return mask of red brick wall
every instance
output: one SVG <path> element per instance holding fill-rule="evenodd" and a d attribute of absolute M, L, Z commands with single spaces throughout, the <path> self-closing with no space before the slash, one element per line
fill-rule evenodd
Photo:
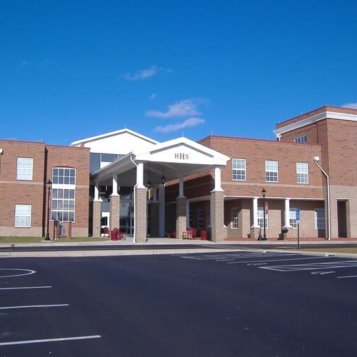
<path fill-rule="evenodd" d="M 52 180 L 52 169 L 55 167 L 61 167 L 76 168 L 76 198 L 75 217 L 75 221 L 73 225 L 73 229 L 79 228 L 88 229 L 89 205 L 89 149 L 81 147 L 71 147 L 47 146 L 48 154 L 47 176 Z"/>
<path fill-rule="evenodd" d="M 76 148 L 60 146 L 47 146 L 43 143 L 0 140 L 0 147 L 3 151 L 3 155 L 0 158 L 0 235 L 23 235 L 34 236 L 43 235 L 47 212 L 46 207 L 46 188 L 45 183 L 50 177 L 52 180 L 52 167 L 56 166 L 76 168 L 77 172 L 76 201 L 76 221 L 73 227 L 75 232 L 87 232 L 88 228 L 88 203 L 89 181 L 89 149 L 83 148 Z M 15 208 L 17 204 L 31 205 L 31 228 L 15 228 Z M 16 179 L 17 169 L 17 159 L 18 157 L 33 158 L 33 179 L 30 181 Z M 46 165 L 45 161 L 46 157 L 46 149 L 48 153 L 47 172 L 45 173 Z"/>
<path fill-rule="evenodd" d="M 260 196 L 263 186 L 267 191 L 267 196 L 274 197 L 322 198 L 322 179 L 320 171 L 313 162 L 313 156 L 321 156 L 321 149 L 319 145 L 313 145 L 262 140 L 229 138 L 212 136 L 201 141 L 203 145 L 210 145 L 211 148 L 220 152 L 232 158 L 239 158 L 246 159 L 246 181 L 232 181 L 232 161 L 228 162 L 226 167 L 222 171 L 222 185 L 224 190 L 227 195 L 241 196 Z M 265 182 L 265 160 L 275 160 L 279 162 L 279 175 L 277 183 Z M 309 185 L 296 184 L 296 162 L 307 162 L 309 165 Z"/>
<path fill-rule="evenodd" d="M 331 185 L 336 185 L 357 186 L 357 140 L 357 122 L 331 119 L 326 119 L 310 125 L 282 134 L 281 139 L 282 142 L 292 142 L 296 136 L 308 135 L 308 142 L 317 142 L 321 147 L 321 152 L 320 159 L 321 164 L 325 171 L 329 173 Z M 307 144 L 300 144 L 299 145 L 304 146 Z"/>
<path fill-rule="evenodd" d="M 0 212 L 0 227 L 15 227 L 15 208 L 17 204 L 32 204 L 31 219 L 31 227 L 42 227 L 44 218 L 43 213 L 44 187 L 44 158 L 45 146 L 43 143 L 8 141 L 0 140 L 0 148 L 3 149 L 3 154 L 0 158 Z M 16 180 L 17 170 L 17 157 L 26 158 L 33 158 L 33 181 Z M 21 231 L 25 236 L 27 231 L 31 236 L 32 228 L 17 228 L 14 230 Z"/>

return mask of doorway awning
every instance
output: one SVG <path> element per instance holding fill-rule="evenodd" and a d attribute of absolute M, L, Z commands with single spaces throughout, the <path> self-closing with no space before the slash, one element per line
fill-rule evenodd
<path fill-rule="evenodd" d="M 228 163 L 229 157 L 198 143 L 186 138 L 182 137 L 176 139 L 157 144 L 143 150 L 138 149 L 133 151 L 124 157 L 114 162 L 91 175 L 91 182 L 104 185 L 111 185 L 113 177 L 117 177 L 119 186 L 134 186 L 136 183 L 136 165 L 140 163 L 144 163 L 144 183 L 149 181 L 153 185 L 161 184 L 163 177 L 167 182 L 178 178 L 200 173 L 206 173 L 214 168 L 218 167 L 223 168 Z"/>

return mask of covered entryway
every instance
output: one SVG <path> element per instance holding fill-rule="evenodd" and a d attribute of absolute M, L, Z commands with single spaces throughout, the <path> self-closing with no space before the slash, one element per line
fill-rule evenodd
<path fill-rule="evenodd" d="M 221 186 L 221 170 L 230 158 L 222 154 L 186 138 L 180 138 L 155 145 L 143 151 L 135 150 L 91 175 L 91 181 L 94 186 L 93 217 L 93 236 L 99 235 L 100 205 L 99 187 L 103 185 L 112 186 L 112 191 L 110 198 L 110 229 L 119 228 L 127 233 L 132 234 L 135 242 L 145 242 L 148 235 L 161 237 L 165 237 L 165 185 L 169 182 L 178 181 L 179 190 L 176 200 L 176 237 L 181 239 L 188 226 L 187 199 L 185 195 L 184 178 L 193 175 L 214 172 L 214 187 L 212 191 L 206 193 L 210 198 L 211 235 L 213 240 L 224 240 L 224 193 Z M 126 189 L 128 193 L 124 198 L 123 193 Z M 133 229 L 130 228 L 133 223 Z"/>

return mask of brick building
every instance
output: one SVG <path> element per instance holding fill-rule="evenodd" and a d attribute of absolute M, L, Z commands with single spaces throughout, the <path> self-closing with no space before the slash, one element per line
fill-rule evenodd
<path fill-rule="evenodd" d="M 25 142 L 10 140 L 0 140 L 0 236 L 45 236 L 47 225 L 47 216 L 48 198 L 51 202 L 50 225 L 51 236 L 53 233 L 53 224 L 54 220 L 68 223 L 71 222 L 70 227 L 72 236 L 88 236 L 89 156 L 89 150 L 85 148 L 77 148 L 62 146 L 55 146 L 37 142 Z M 46 183 L 49 179 L 52 183 L 51 195 L 49 199 Z"/>
<path fill-rule="evenodd" d="M 217 136 L 209 136 L 196 143 L 184 137 L 161 143 L 127 129 L 117 131 L 77 141 L 68 147 L 26 142 L 0 140 L 0 235 L 20 235 L 45 236 L 47 197 L 46 181 L 50 178 L 53 183 L 50 202 L 50 225 L 55 221 L 72 222 L 72 236 L 101 235 L 103 228 L 118 228 L 139 242 L 151 237 L 175 236 L 181 239 L 189 227 L 194 228 L 198 235 L 208 232 L 210 239 L 217 241 L 228 239 L 258 239 L 265 232 L 269 239 L 283 239 L 297 236 L 297 214 L 300 215 L 300 236 L 307 238 L 322 237 L 326 238 L 357 237 L 357 160 L 356 156 L 357 110 L 332 107 L 324 107 L 277 124 L 275 130 L 277 141 Z"/>

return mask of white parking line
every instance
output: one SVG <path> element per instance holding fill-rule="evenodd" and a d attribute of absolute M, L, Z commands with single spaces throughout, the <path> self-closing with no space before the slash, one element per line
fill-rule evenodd
<path fill-rule="evenodd" d="M 318 263 L 294 264 L 296 265 L 280 265 L 261 267 L 259 268 L 263 269 L 276 271 L 283 272 L 300 271 L 317 270 L 321 269 L 322 270 L 327 268 L 331 269 L 346 268 L 350 268 L 357 267 L 357 260 L 351 260 L 349 261 L 338 261 Z"/>
<path fill-rule="evenodd" d="M 15 306 L 8 306 L 0 307 L 0 310 L 20 309 L 33 308 L 39 308 L 56 307 L 67 307 L 70 305 L 68 304 L 52 304 L 50 305 L 33 305 Z"/>
<path fill-rule="evenodd" d="M 286 261 L 297 260 L 301 260 L 318 259 L 327 259 L 327 257 L 298 257 L 300 258 L 296 258 L 278 259 L 272 259 L 266 260 L 252 261 L 248 263 L 272 262 Z M 245 261 L 241 261 L 237 262 L 228 262 L 228 264 L 246 264 L 249 262 Z"/>
<path fill-rule="evenodd" d="M 101 338 L 101 335 L 90 335 L 88 336 L 69 337 L 61 338 L 43 339 L 33 340 L 13 341 L 0 343 L 0 346 L 19 345 L 25 344 L 44 343 L 53 342 L 72 341 L 77 340 L 96 339 Z"/>
<path fill-rule="evenodd" d="M 188 259 L 204 261 L 210 260 L 223 261 L 231 261 L 238 258 L 240 259 L 263 258 L 285 256 L 295 256 L 299 254 L 289 253 L 271 253 L 267 252 L 263 253 L 260 252 L 256 253 L 243 252 L 241 253 L 237 253 L 215 254 L 213 253 L 209 255 L 191 256 L 181 256 L 181 258 Z"/>
<path fill-rule="evenodd" d="M 5 290 L 20 290 L 37 289 L 43 289 L 52 288 L 52 286 L 32 286 L 28 287 L 12 287 L 0 288 L 0 291 Z"/>
<path fill-rule="evenodd" d="M 34 270 L 28 269 L 10 268 L 0 268 L 0 278 L 18 277 L 20 276 L 31 275 L 36 273 L 36 271 Z M 1 271 L 20 271 L 25 273 L 18 274 L 2 275 L 1 276 Z"/>
<path fill-rule="evenodd" d="M 339 276 L 336 278 L 340 279 L 355 278 L 357 278 L 357 275 L 352 275 L 350 276 Z"/>
<path fill-rule="evenodd" d="M 309 272 L 313 275 L 324 275 L 336 273 L 335 271 L 321 271 L 323 272 L 319 271 L 315 271 L 313 272 Z"/>

